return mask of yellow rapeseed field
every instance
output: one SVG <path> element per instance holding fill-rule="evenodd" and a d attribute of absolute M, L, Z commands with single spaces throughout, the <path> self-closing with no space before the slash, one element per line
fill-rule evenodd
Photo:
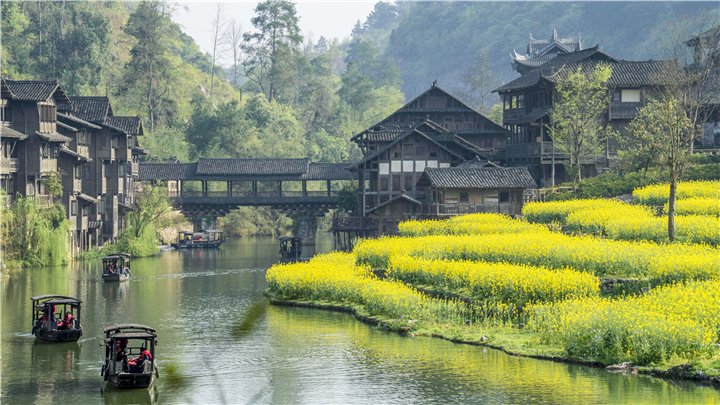
<path fill-rule="evenodd" d="M 407 255 L 424 258 L 437 259 L 503 262 L 556 269 L 570 268 L 600 276 L 649 277 L 656 283 L 664 283 L 681 280 L 706 279 L 720 275 L 720 255 L 717 249 L 706 246 L 677 244 L 659 245 L 652 243 L 605 240 L 591 237 L 576 237 L 553 233 L 521 233 L 475 236 L 449 236 L 439 235 L 414 238 L 386 237 L 362 241 L 354 249 L 358 264 L 379 268 L 387 268 L 392 256 Z"/>
<path fill-rule="evenodd" d="M 697 281 L 654 289 L 644 296 L 619 299 L 603 299 L 596 297 L 580 298 L 535 306 L 529 309 L 532 314 L 528 326 L 541 333 L 547 342 L 562 345 L 571 357 L 610 364 L 628 361 L 642 365 L 662 362 L 673 355 L 691 358 L 703 354 L 712 354 L 720 332 L 720 280 Z"/>
<path fill-rule="evenodd" d="M 403 221 L 399 225 L 399 231 L 401 236 L 408 236 L 412 237 L 432 235 L 472 235 L 529 232 L 550 232 L 546 226 L 537 225 L 513 219 L 506 215 L 498 214 L 482 213 L 457 216 L 442 220 Z"/>
<path fill-rule="evenodd" d="M 720 199 L 714 198 L 688 198 L 676 201 L 676 209 L 675 211 L 676 215 L 705 215 L 720 216 Z M 667 202 L 664 207 L 664 212 L 667 213 L 669 204 Z"/>
<path fill-rule="evenodd" d="M 634 217 L 613 219 L 606 224 L 606 232 L 608 237 L 612 239 L 633 241 L 638 240 L 652 241 L 660 243 L 668 241 L 668 216 L 661 217 Z M 720 245 L 720 223 L 716 216 L 696 215 L 675 216 L 676 237 L 687 242 L 705 244 L 716 246 Z"/>
<path fill-rule="evenodd" d="M 574 200 L 553 202 L 533 202 L 526 204 L 523 208 L 522 213 L 525 220 L 532 223 L 538 223 L 549 224 L 554 222 L 564 224 L 568 215 L 579 211 L 593 209 L 615 209 L 628 205 L 619 201 L 604 199 L 578 199 Z"/>
<path fill-rule="evenodd" d="M 597 296 L 599 292 L 599 279 L 589 274 L 570 269 L 555 270 L 538 267 L 500 263 L 461 261 L 431 260 L 403 255 L 391 257 L 388 272 L 389 277 L 414 285 L 428 285 L 445 290 L 456 291 L 466 290 L 473 298 L 481 300 L 494 300 L 505 303 L 520 304 L 531 302 L 551 302 L 558 301 L 571 297 Z"/>
<path fill-rule="evenodd" d="M 689 198 L 700 198 L 720 200 L 720 181 L 696 181 L 694 182 L 679 182 L 677 189 L 677 200 L 681 200 Z M 669 198 L 669 184 L 659 184 L 644 187 L 634 190 L 633 195 L 636 203 L 646 205 L 661 206 L 667 203 Z"/>

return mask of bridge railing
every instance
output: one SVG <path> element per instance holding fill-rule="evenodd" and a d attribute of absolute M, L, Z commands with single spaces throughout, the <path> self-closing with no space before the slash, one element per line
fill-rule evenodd
<path fill-rule="evenodd" d="M 337 196 L 337 192 L 332 190 L 329 194 L 327 191 L 282 191 L 279 195 L 278 191 L 260 191 L 256 192 L 248 191 L 209 191 L 205 192 L 192 190 L 187 190 L 180 192 L 172 190 L 168 192 L 168 197 L 173 198 L 186 197 L 184 198 L 195 197 L 218 198 L 268 198 L 286 198 L 317 197 L 333 197 Z"/>

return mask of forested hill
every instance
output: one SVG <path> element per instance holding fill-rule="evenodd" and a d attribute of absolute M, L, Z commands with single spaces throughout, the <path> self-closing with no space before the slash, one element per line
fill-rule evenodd
<path fill-rule="evenodd" d="M 391 25 L 388 21 L 388 6 L 383 7 L 386 17 L 372 16 L 362 36 L 385 45 L 385 53 L 391 57 L 402 71 L 403 92 L 409 100 L 424 91 L 433 80 L 438 79 L 439 84 L 448 89 L 459 87 L 461 77 L 472 65 L 479 50 L 486 49 L 493 71 L 505 83 L 518 75 L 511 69 L 509 54 L 515 49 L 518 53 L 525 52 L 530 32 L 535 39 L 548 39 L 556 28 L 560 37 L 576 36 L 580 32 L 584 48 L 600 44 L 603 51 L 617 58 L 630 60 L 663 59 L 663 54 L 653 33 L 674 15 L 696 14 L 709 9 L 718 14 L 719 2 L 535 2 L 431 2 L 401 3 L 393 10 L 395 17 Z"/>

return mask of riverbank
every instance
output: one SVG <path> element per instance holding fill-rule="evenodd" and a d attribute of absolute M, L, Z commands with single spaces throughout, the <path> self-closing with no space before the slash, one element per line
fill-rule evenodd
<path fill-rule="evenodd" d="M 720 389 L 720 371 L 716 368 L 720 363 L 717 359 L 708 359 L 692 360 L 675 356 L 666 363 L 660 366 L 647 367 L 635 366 L 629 363 L 607 366 L 600 362 L 588 361 L 566 356 L 565 349 L 542 343 L 540 334 L 521 327 L 510 326 L 502 322 L 479 324 L 436 323 L 410 319 L 392 319 L 380 316 L 373 316 L 363 305 L 324 301 L 284 300 L 279 299 L 267 289 L 264 294 L 269 298 L 271 305 L 299 307 L 349 313 L 362 322 L 372 327 L 410 337 L 429 337 L 442 339 L 455 343 L 486 347 L 499 350 L 509 355 L 565 363 L 582 365 L 597 368 L 605 368 L 608 372 L 630 374 L 641 374 L 666 379 L 690 380 Z"/>

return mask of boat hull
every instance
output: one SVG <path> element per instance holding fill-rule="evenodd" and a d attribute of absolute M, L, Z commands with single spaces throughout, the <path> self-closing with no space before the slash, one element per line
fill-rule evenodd
<path fill-rule="evenodd" d="M 130 373 L 122 372 L 124 373 L 110 374 L 107 381 L 113 387 L 120 389 L 130 389 L 147 388 L 154 382 L 154 373 Z"/>
<path fill-rule="evenodd" d="M 180 244 L 176 243 L 172 243 L 171 246 L 177 249 L 189 249 L 212 248 L 219 248 L 223 241 L 212 241 L 205 243 L 194 243 L 189 245 L 182 243 Z"/>
<path fill-rule="evenodd" d="M 104 282 L 115 282 L 128 280 L 131 276 L 128 274 L 123 274 L 115 273 L 113 274 L 103 274 L 102 278 Z"/>
<path fill-rule="evenodd" d="M 71 342 L 78 341 L 82 335 L 82 328 L 78 329 L 68 330 L 55 330 L 47 331 L 42 329 L 35 331 L 35 337 L 42 340 L 50 342 Z"/>

